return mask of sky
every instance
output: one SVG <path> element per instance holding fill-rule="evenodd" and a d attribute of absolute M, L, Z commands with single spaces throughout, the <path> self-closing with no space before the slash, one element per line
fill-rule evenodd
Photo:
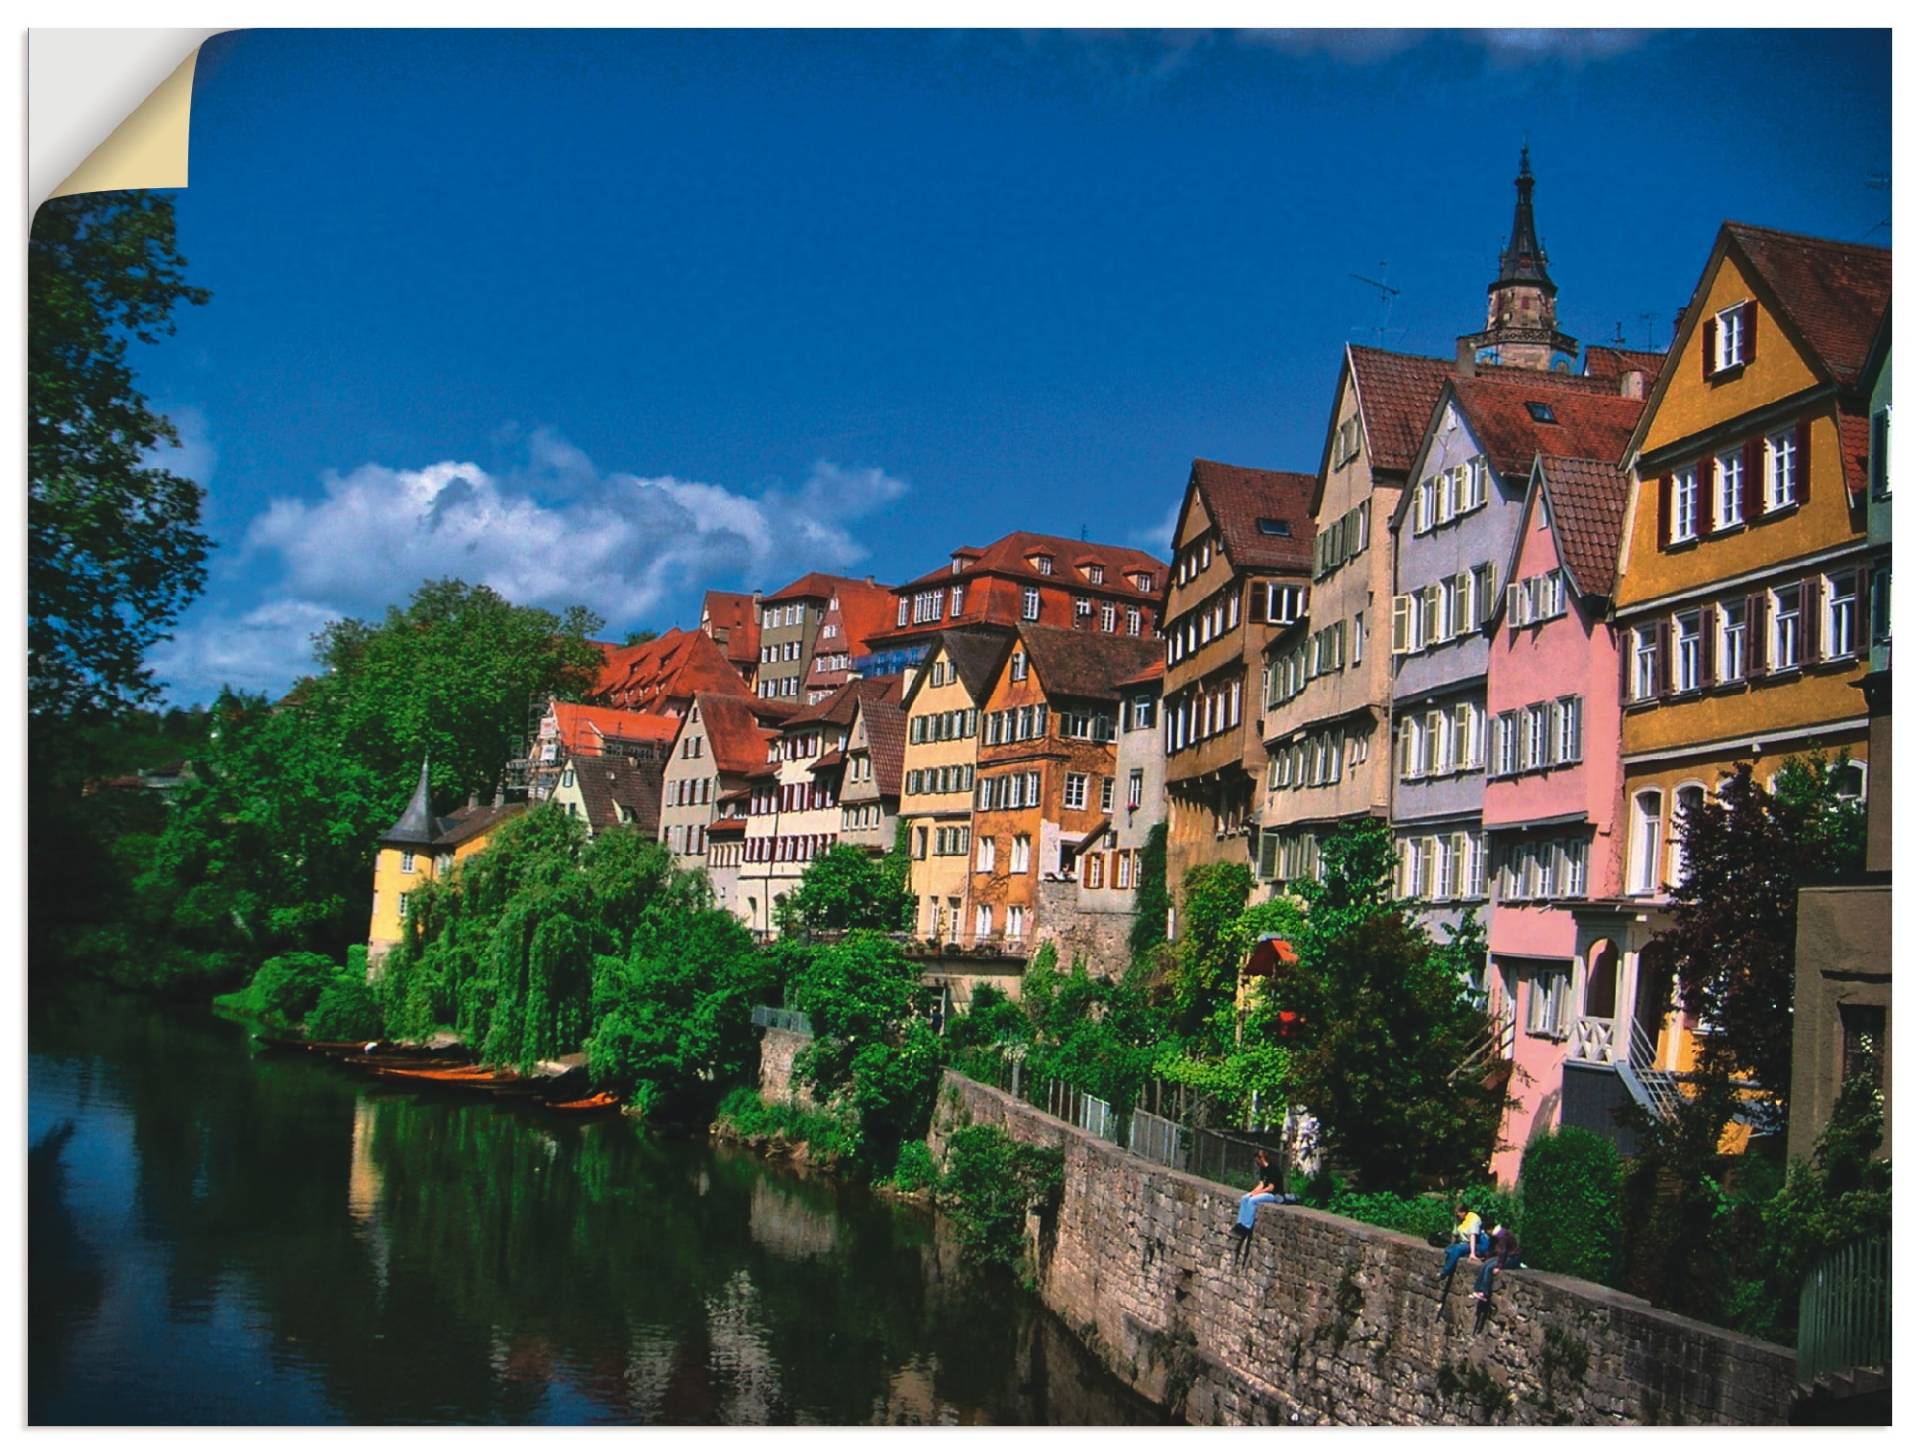
<path fill-rule="evenodd" d="M 213 295 L 159 345 L 136 349 L 141 385 L 182 430 L 172 464 L 207 487 L 209 587 L 150 658 L 176 703 L 207 701 L 225 684 L 277 694 L 311 666 L 311 634 L 339 616 L 376 617 L 431 577 L 484 581 L 521 604 L 590 607 L 614 640 L 630 629 L 696 625 L 704 589 L 774 590 L 810 569 L 900 582 L 1017 527 L 1166 551 L 1192 458 L 1315 471 L 1345 342 L 1451 356 L 1455 336 L 1481 328 L 1522 142 L 1531 146 L 1538 222 L 1567 330 L 1583 341 L 1664 347 L 1724 218 L 1890 246 L 1891 60 L 1888 32 L 597 32 L 252 30 L 208 41 L 195 74 L 189 187 L 175 194 L 188 275 Z"/>

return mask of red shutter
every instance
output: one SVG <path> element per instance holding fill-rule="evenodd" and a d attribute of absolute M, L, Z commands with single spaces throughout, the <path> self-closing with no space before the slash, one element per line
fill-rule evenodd
<path fill-rule="evenodd" d="M 1763 673 L 1766 656 L 1766 597 L 1764 592 L 1747 597 L 1746 677 L 1751 680 L 1757 678 Z"/>
<path fill-rule="evenodd" d="M 1702 320 L 1702 358 L 1703 378 L 1711 378 L 1714 372 L 1715 356 L 1715 345 L 1717 330 L 1717 320 L 1715 314 L 1707 313 Z"/>
<path fill-rule="evenodd" d="M 1671 618 L 1663 617 L 1657 624 L 1655 663 L 1655 695 L 1663 698 L 1670 694 L 1669 664 L 1670 660 L 1672 627 Z"/>
<path fill-rule="evenodd" d="M 1803 505 L 1810 497 L 1810 485 L 1812 474 L 1812 464 L 1810 419 L 1802 418 L 1796 427 L 1796 463 L 1797 473 L 1794 483 L 1794 500 Z"/>
<path fill-rule="evenodd" d="M 1761 470 L 1763 456 L 1760 442 L 1757 438 L 1746 441 L 1742 451 L 1742 479 L 1743 493 L 1742 512 L 1743 520 L 1752 521 L 1760 516 L 1762 507 Z"/>
<path fill-rule="evenodd" d="M 1865 567 L 1856 569 L 1854 595 L 1855 599 L 1849 648 L 1854 656 L 1864 658 L 1867 653 L 1867 622 L 1869 614 L 1869 598 L 1871 575 Z"/>
<path fill-rule="evenodd" d="M 1757 302 L 1750 300 L 1743 305 L 1742 316 L 1742 353 L 1739 362 L 1743 364 L 1751 362 L 1756 355 Z"/>
<path fill-rule="evenodd" d="M 1708 454 L 1696 462 L 1695 519 L 1696 535 L 1704 535 L 1712 529 L 1717 520 L 1717 481 L 1714 455 Z"/>
<path fill-rule="evenodd" d="M 1674 480 L 1670 473 L 1660 477 L 1658 492 L 1658 546 L 1664 550 L 1671 544 L 1672 535 Z"/>

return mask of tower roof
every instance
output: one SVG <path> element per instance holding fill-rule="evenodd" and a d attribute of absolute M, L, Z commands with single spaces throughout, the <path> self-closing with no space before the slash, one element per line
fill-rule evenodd
<path fill-rule="evenodd" d="M 430 795 L 429 759 L 423 755 L 419 778 L 414 792 L 402 816 L 381 838 L 380 842 L 401 845 L 410 844 L 431 845 L 435 839 L 439 825 L 431 810 Z"/>
<path fill-rule="evenodd" d="M 1489 287 L 1496 288 L 1517 283 L 1535 284 L 1551 292 L 1556 290 L 1546 271 L 1547 257 L 1536 234 L 1532 197 L 1534 178 L 1531 171 L 1528 146 L 1522 145 L 1519 172 L 1515 179 L 1516 198 L 1510 238 L 1500 257 L 1498 279 Z"/>

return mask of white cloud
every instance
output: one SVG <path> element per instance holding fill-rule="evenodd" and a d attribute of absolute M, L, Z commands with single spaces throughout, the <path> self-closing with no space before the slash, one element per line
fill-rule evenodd
<path fill-rule="evenodd" d="M 1461 38 L 1484 49 L 1492 66 L 1505 67 L 1554 62 L 1575 66 L 1623 54 L 1644 44 L 1649 31 L 1624 29 L 1494 29 L 1463 30 Z M 1296 56 L 1317 57 L 1363 67 L 1393 58 L 1421 43 L 1434 32 L 1428 30 L 1383 28 L 1358 29 L 1328 28 L 1320 29 L 1250 29 L 1236 33 L 1240 42 Z"/>
<path fill-rule="evenodd" d="M 1171 502 L 1163 518 L 1154 525 L 1132 531 L 1129 538 L 1131 544 L 1163 558 L 1167 555 L 1185 497 L 1185 491 Z"/>
<path fill-rule="evenodd" d="M 165 411 L 176 430 L 180 441 L 177 446 L 160 444 L 148 452 L 147 462 L 197 482 L 203 489 L 208 489 L 218 462 L 218 450 L 203 411 L 193 406 L 178 406 Z"/>
<path fill-rule="evenodd" d="M 1502 66 L 1521 66 L 1554 60 L 1575 67 L 1592 61 L 1609 59 L 1641 47 L 1648 35 L 1647 30 L 1621 29 L 1487 29 L 1471 33 L 1474 40 L 1485 48 L 1492 63 Z"/>
<path fill-rule="evenodd" d="M 1369 28 L 1322 28 L 1318 29 L 1249 29 L 1238 32 L 1238 39 L 1243 43 L 1298 56 L 1321 56 L 1355 65 L 1369 64 L 1395 56 L 1417 44 L 1428 32 L 1415 29 Z"/>
<path fill-rule="evenodd" d="M 283 686 L 310 664 L 305 639 L 329 618 L 376 613 L 406 598 L 425 579 L 451 576 L 490 586 L 516 603 L 554 608 L 580 603 L 605 617 L 613 630 L 667 618 L 691 625 L 701 588 L 725 580 L 774 589 L 808 570 L 846 571 L 869 554 L 852 529 L 905 494 L 908 485 L 878 468 L 849 468 L 823 459 L 797 487 L 776 485 L 752 494 L 697 480 L 599 472 L 586 454 L 556 435 L 537 430 L 528 437 L 526 466 L 499 476 L 467 461 L 445 460 L 412 469 L 372 463 L 323 478 L 319 498 L 276 498 L 248 525 L 234 568 L 259 582 L 263 605 L 243 614 L 215 611 L 190 623 L 152 657 L 158 673 L 184 695 L 230 683 L 266 689 Z"/>
<path fill-rule="evenodd" d="M 342 613 L 316 602 L 282 598 L 245 612 L 205 614 L 153 649 L 147 662 L 160 680 L 170 686 L 178 700 L 209 700 L 221 686 L 276 694 L 312 668 L 312 636 Z"/>

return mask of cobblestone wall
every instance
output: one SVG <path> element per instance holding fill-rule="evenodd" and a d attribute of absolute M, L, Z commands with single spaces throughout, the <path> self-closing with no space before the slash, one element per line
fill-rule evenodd
<path fill-rule="evenodd" d="M 1133 918 L 1132 894 L 1084 890 L 1077 882 L 1043 879 L 1036 887 L 1036 944 L 1055 941 L 1060 965 L 1065 969 L 1077 959 L 1085 959 L 1091 973 L 1117 976 L 1124 973 L 1131 959 L 1128 944 Z"/>
<path fill-rule="evenodd" d="M 765 1028 L 761 1033 L 758 1078 L 759 1091 L 764 1101 L 780 1103 L 791 1100 L 808 1109 L 815 1109 L 815 1102 L 805 1086 L 796 1082 L 791 1069 L 795 1055 L 810 1042 L 811 1038 L 788 1030 Z"/>
<path fill-rule="evenodd" d="M 1116 1373 L 1146 1395 L 1197 1424 L 1482 1424 L 1785 1423 L 1795 1381 L 1793 1352 L 1653 1309 L 1643 1301 L 1584 1281 L 1530 1270 L 1502 1273 L 1494 1314 L 1481 1334 L 1473 1334 L 1470 1267 L 1462 1269 L 1443 1305 L 1436 1275 L 1441 1255 L 1416 1239 L 1299 1207 L 1263 1207 L 1245 1263 L 1234 1269 L 1227 1230 L 1235 1217 L 1236 1192 L 1141 1160 L 984 1085 L 948 1073 L 936 1114 L 936 1133 L 965 1122 L 999 1125 L 1017 1139 L 1061 1146 L 1066 1162 L 1061 1205 L 1033 1231 L 1042 1296 Z"/>

